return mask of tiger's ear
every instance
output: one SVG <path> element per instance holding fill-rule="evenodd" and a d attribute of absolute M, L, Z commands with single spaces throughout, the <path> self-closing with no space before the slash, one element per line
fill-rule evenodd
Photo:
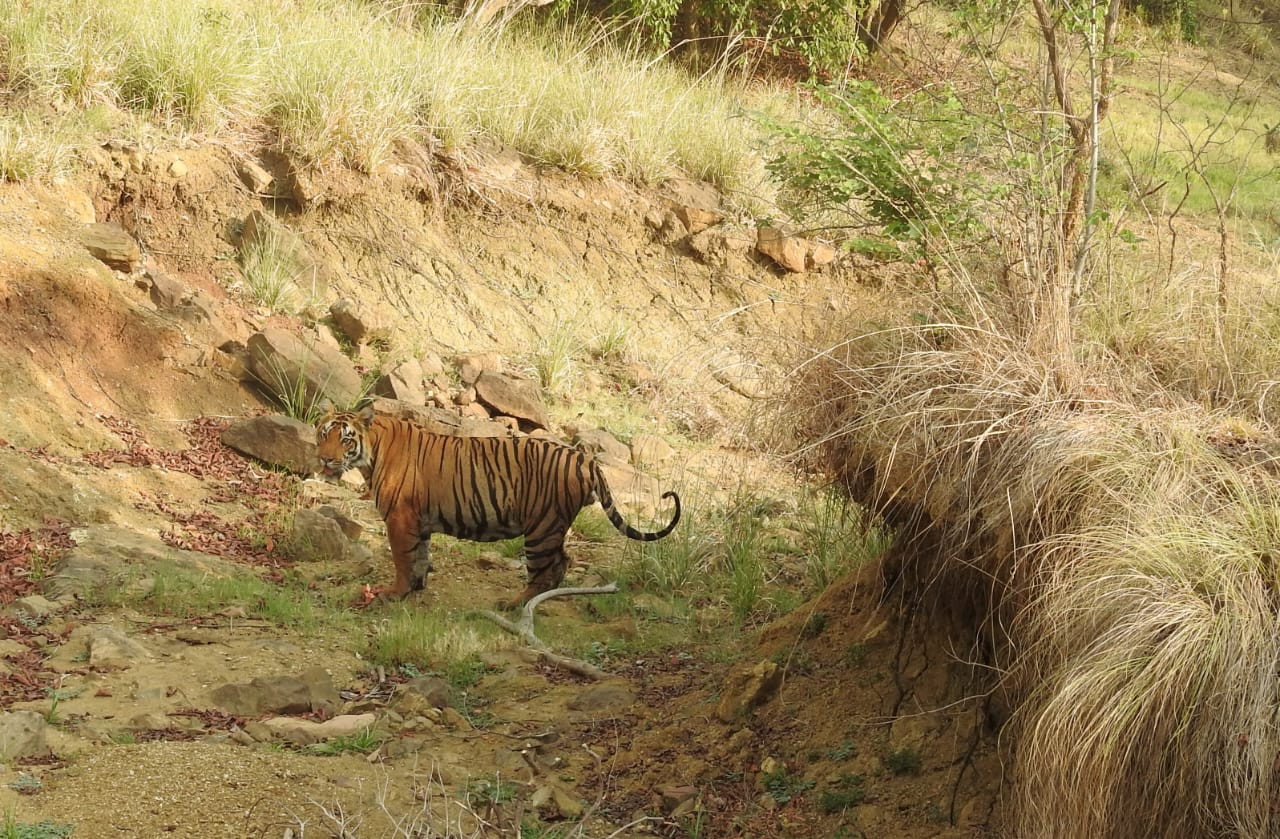
<path fill-rule="evenodd" d="M 358 417 L 365 426 L 371 423 L 375 416 L 375 413 L 372 405 L 367 405 L 358 412 Z"/>

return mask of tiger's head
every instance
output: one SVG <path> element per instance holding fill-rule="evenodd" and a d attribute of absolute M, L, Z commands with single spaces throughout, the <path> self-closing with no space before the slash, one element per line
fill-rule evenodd
<path fill-rule="evenodd" d="M 317 455 L 323 474 L 330 477 L 338 477 L 352 469 L 366 470 L 370 465 L 367 432 L 375 413 L 370 406 L 358 412 L 346 412 L 330 411 L 317 422 L 316 429 Z"/>

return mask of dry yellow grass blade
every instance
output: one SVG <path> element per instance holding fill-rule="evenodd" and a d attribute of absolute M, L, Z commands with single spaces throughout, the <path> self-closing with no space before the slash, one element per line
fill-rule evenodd
<path fill-rule="evenodd" d="M 898 531 L 886 576 L 970 614 L 1015 705 L 1008 741 L 1014 744 L 1015 835 L 1032 837 L 1263 836 L 1280 832 L 1280 679 L 1280 573 L 1280 489 L 1263 444 L 1224 433 L 1221 420 L 1163 397 L 1143 404 L 1063 392 L 1050 372 L 999 337 L 960 327 L 931 327 L 860 335 L 804 362 L 788 408 L 812 457 L 862 502 L 883 515 Z"/>

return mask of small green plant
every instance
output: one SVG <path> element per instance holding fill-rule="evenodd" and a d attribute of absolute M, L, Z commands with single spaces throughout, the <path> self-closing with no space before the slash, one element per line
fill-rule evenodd
<path fill-rule="evenodd" d="M 765 580 L 762 545 L 763 539 L 763 526 L 760 519 L 752 510 L 738 506 L 732 511 L 725 523 L 722 547 L 724 567 L 728 574 L 726 590 L 730 611 L 736 625 L 743 626 L 753 616 L 763 595 Z"/>
<path fill-rule="evenodd" d="M 837 813 L 862 804 L 866 799 L 866 792 L 863 786 L 864 778 L 860 775 L 843 774 L 830 786 L 821 792 L 819 802 L 820 809 L 825 813 Z"/>
<path fill-rule="evenodd" d="M 846 497 L 830 492 L 821 492 L 808 495 L 802 500 L 800 513 L 803 523 L 805 563 L 805 574 L 813 591 L 822 591 L 845 574 L 857 569 L 865 562 L 883 552 L 887 547 L 888 540 L 883 531 L 869 522 L 865 510 L 854 504 Z"/>
<path fill-rule="evenodd" d="M 631 327 L 623 320 L 616 318 L 607 328 L 595 336 L 590 343 L 590 354 L 598 360 L 615 361 L 625 361 L 633 356 Z"/>
<path fill-rule="evenodd" d="M 475 686 L 490 669 L 475 653 L 459 659 L 452 660 L 446 664 L 442 676 L 448 681 L 455 691 L 464 692 Z"/>
<path fill-rule="evenodd" d="M 801 630 L 801 637 L 805 639 L 812 639 L 818 637 L 826 628 L 828 621 L 828 615 L 820 610 L 809 615 Z"/>
<path fill-rule="evenodd" d="M 33 775 L 28 773 L 21 773 L 18 778 L 6 785 L 21 795 L 32 795 L 42 790 L 43 785 L 40 779 Z"/>
<path fill-rule="evenodd" d="M 782 805 L 814 788 L 815 783 L 811 780 L 792 776 L 784 766 L 774 771 L 765 775 L 762 781 L 765 790 L 777 804 Z"/>
<path fill-rule="evenodd" d="M 295 313 L 307 304 L 308 296 L 300 287 L 312 284 L 305 281 L 307 272 L 286 240 L 272 228 L 268 227 L 240 246 L 240 262 L 245 283 L 254 300 L 274 312 Z"/>
<path fill-rule="evenodd" d="M 567 391 L 577 371 L 577 359 L 585 349 L 577 336 L 576 324 L 571 321 L 563 321 L 558 323 L 548 332 L 540 337 L 532 354 L 531 363 L 536 378 L 544 390 L 552 394 L 560 394 Z"/>
<path fill-rule="evenodd" d="M 921 768 L 921 758 L 918 752 L 910 747 L 902 747 L 902 748 L 890 751 L 885 757 L 884 761 L 887 768 L 896 775 L 911 774 L 918 774 Z"/>
<path fill-rule="evenodd" d="M 565 827 L 547 825 L 535 818 L 527 816 L 521 821 L 520 830 L 520 839 L 567 839 L 570 830 Z"/>
<path fill-rule="evenodd" d="M 468 805 L 472 807 L 505 804 L 515 800 L 519 787 L 514 783 L 502 780 L 500 776 L 496 775 L 491 778 L 472 779 L 467 785 L 464 793 Z"/>
<path fill-rule="evenodd" d="M 304 750 L 311 754 L 325 756 L 334 756 L 348 752 L 367 754 L 375 750 L 383 742 L 384 737 L 370 728 L 366 728 L 354 734 L 340 736 L 328 741 L 312 744 Z"/>
<path fill-rule="evenodd" d="M 600 544 L 616 541 L 620 535 L 604 513 L 597 507 L 589 507 L 582 510 L 575 519 L 572 528 L 574 533 L 588 542 Z"/>
<path fill-rule="evenodd" d="M 855 642 L 846 649 L 844 657 L 846 663 L 853 668 L 861 668 L 866 662 L 868 651 L 866 644 L 862 642 Z"/>
<path fill-rule="evenodd" d="M 63 839 L 72 835 L 74 826 L 67 824 L 59 824 L 47 819 L 37 823 L 26 823 L 18 821 L 16 815 L 10 810 L 5 816 L 4 822 L 0 827 L 0 839 Z"/>
<path fill-rule="evenodd" d="M 839 745 L 831 748 L 827 750 L 827 755 L 831 760 L 840 761 L 846 760 L 857 752 L 851 740 L 845 740 Z"/>
<path fill-rule="evenodd" d="M 64 721 L 59 710 L 59 705 L 62 700 L 73 698 L 81 693 L 81 688 L 64 688 L 58 687 L 46 689 L 46 694 L 50 699 L 50 708 L 43 714 L 47 725 L 58 726 Z"/>

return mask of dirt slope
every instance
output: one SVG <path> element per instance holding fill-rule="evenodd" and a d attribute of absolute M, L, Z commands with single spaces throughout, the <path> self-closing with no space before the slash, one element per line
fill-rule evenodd
<path fill-rule="evenodd" d="M 852 268 L 790 276 L 746 248 L 710 260 L 662 232 L 669 196 L 540 172 L 499 155 L 474 161 L 463 174 L 396 166 L 371 178 L 338 172 L 316 180 L 319 195 L 305 211 L 252 194 L 236 173 L 245 156 L 219 147 L 184 147 L 147 152 L 116 145 L 74 182 L 54 186 L 0 185 L 0 393 L 0 464 L 8 480 L 0 508 L 0 534 L 35 534 L 25 558 L 62 556 L 54 536 L 119 531 L 155 539 L 176 529 L 175 512 L 249 516 L 261 499 L 210 500 L 216 481 L 145 463 L 93 464 L 85 455 L 129 445 L 122 420 L 156 451 L 184 450 L 194 417 L 237 418 L 266 410 L 219 343 L 240 341 L 269 322 L 303 329 L 301 320 L 268 313 L 245 294 L 232 243 L 249 212 L 276 211 L 324 263 L 327 287 L 318 303 L 353 297 L 393 331 L 383 359 L 362 355 L 363 365 L 416 354 L 492 350 L 518 361 L 559 329 L 590 336 L 624 322 L 639 359 L 624 396 L 590 370 L 550 406 L 558 423 L 629 424 L 688 441 L 662 475 L 688 493 L 733 489 L 749 477 L 789 492 L 788 470 L 742 444 L 757 442 L 749 395 L 776 385 L 806 326 L 863 304 Z M 19 619 L 9 605 L 6 705 L 48 713 L 54 686 L 82 689 L 57 706 L 51 759 L 7 766 L 0 803 L 26 823 L 46 818 L 76 826 L 75 836 L 332 836 L 394 836 L 387 810 L 406 823 L 427 810 L 446 835 L 515 835 L 540 787 L 561 788 L 588 808 L 580 836 L 964 836 L 985 834 L 993 824 L 1000 774 L 979 703 L 956 701 L 981 689 L 955 645 L 908 620 L 870 575 L 846 581 L 734 649 L 709 649 L 697 640 L 649 658 L 606 662 L 634 702 L 582 702 L 590 684 L 511 651 L 495 653 L 471 695 L 494 720 L 480 730 L 457 720 L 402 735 L 373 760 L 243 744 L 206 712 L 216 685 L 320 666 L 353 706 L 380 707 L 381 678 L 358 659 L 352 637 L 304 637 L 220 611 L 181 626 L 119 609 L 76 607 L 43 620 Z M 207 295 L 217 314 L 212 323 L 159 312 L 138 283 L 95 260 L 80 243 L 90 206 L 97 221 L 117 221 L 142 245 L 148 265 Z M 488 559 L 441 568 L 427 597 L 465 610 L 517 586 L 518 568 Z M 725 724 L 715 714 L 729 667 L 774 660 L 786 674 L 777 695 L 752 714 Z M 390 575 L 374 511 L 347 489 L 307 481 L 302 497 L 338 501 L 365 524 L 370 567 L 314 570 L 314 585 L 351 586 L 363 574 Z M 145 649 L 124 668 L 86 668 L 80 629 L 114 627 Z M 590 622 L 590 609 L 555 601 L 539 615 L 550 626 L 585 625 L 604 640 L 635 631 L 623 621 Z M 514 778 L 515 796 L 474 796 L 466 814 L 453 803 L 470 782 Z M 152 715 L 173 724 L 146 738 L 120 737 L 123 723 Z M 366 613 L 371 627 L 414 602 Z M 580 566 L 573 575 L 589 582 L 598 575 Z"/>

